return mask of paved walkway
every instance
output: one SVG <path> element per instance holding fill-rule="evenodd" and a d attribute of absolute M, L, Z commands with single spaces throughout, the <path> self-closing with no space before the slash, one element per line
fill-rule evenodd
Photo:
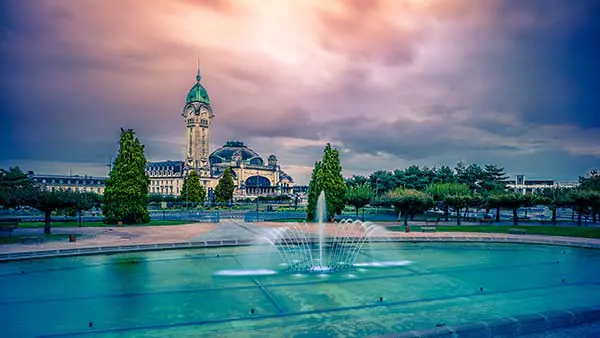
<path fill-rule="evenodd" d="M 204 223 L 194 223 L 194 224 L 171 226 L 135 226 L 116 228 L 118 227 L 59 227 L 51 229 L 53 234 L 73 234 L 80 235 L 74 243 L 69 242 L 68 239 L 57 241 L 48 241 L 41 244 L 8 244 L 0 245 L 0 253 L 6 253 L 25 252 L 58 249 L 112 246 L 118 245 L 122 246 L 131 245 L 186 242 L 195 237 L 213 230 L 220 224 Z M 25 228 L 21 229 L 17 229 L 13 232 L 13 236 L 26 236 L 39 235 L 43 234 L 43 228 Z"/>
<path fill-rule="evenodd" d="M 0 254 L 10 254 L 65 249 L 109 247 L 120 246 L 119 247 L 156 244 L 181 243 L 194 243 L 232 240 L 250 242 L 254 242 L 260 233 L 270 228 L 279 227 L 293 227 L 292 223 L 265 222 L 257 223 L 247 223 L 240 220 L 224 220 L 220 223 L 215 224 L 207 223 L 197 223 L 185 225 L 169 226 L 135 226 L 118 228 L 114 227 L 75 227 L 71 228 L 63 227 L 53 229 L 53 234 L 77 234 L 81 236 L 73 244 L 67 240 L 51 241 L 40 244 L 8 244 L 0 245 Z M 413 241 L 417 240 L 436 241 L 480 241 L 525 242 L 547 244 L 554 244 L 600 248 L 600 239 L 534 235 L 519 235 L 484 233 L 452 232 L 437 232 L 433 233 L 413 232 L 408 233 L 393 231 L 391 232 L 377 232 L 373 235 L 380 237 L 389 237 L 399 241 Z M 41 234 L 44 229 L 16 229 L 12 235 L 19 236 Z M 335 227 L 331 224 L 326 224 L 325 233 L 332 236 L 335 232 Z M 310 224 L 306 231 L 315 234 L 319 233 L 315 224 Z"/>

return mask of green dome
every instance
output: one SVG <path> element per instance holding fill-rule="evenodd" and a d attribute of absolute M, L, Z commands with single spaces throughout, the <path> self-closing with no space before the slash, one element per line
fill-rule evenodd
<path fill-rule="evenodd" d="M 186 99 L 186 103 L 197 102 L 203 103 L 207 105 L 210 105 L 210 99 L 205 88 L 204 88 L 200 82 L 201 78 L 200 74 L 198 73 L 196 77 L 197 82 L 190 90 L 187 95 Z"/>

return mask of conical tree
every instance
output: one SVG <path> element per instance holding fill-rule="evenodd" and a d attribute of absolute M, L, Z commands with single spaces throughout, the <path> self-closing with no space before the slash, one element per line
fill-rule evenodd
<path fill-rule="evenodd" d="M 235 188 L 233 178 L 232 169 L 228 167 L 224 172 L 217 185 L 215 188 L 215 197 L 217 202 L 225 203 L 230 201 L 233 197 L 233 193 Z"/>
<path fill-rule="evenodd" d="M 316 209 L 318 197 L 321 191 L 322 191 L 321 178 L 320 179 L 322 165 L 320 161 L 316 161 L 314 165 L 313 170 L 309 184 L 308 193 L 307 220 L 311 221 L 315 219 Z"/>
<path fill-rule="evenodd" d="M 309 187 L 308 216 L 309 220 L 313 220 L 316 205 L 318 197 L 321 191 L 325 192 L 327 215 L 328 219 L 333 219 L 334 215 L 339 214 L 343 211 L 345 204 L 346 183 L 341 173 L 342 170 L 339 158 L 339 152 L 328 143 L 324 150 L 324 155 L 321 162 L 316 162 L 311 179 L 311 184 Z"/>
<path fill-rule="evenodd" d="M 144 147 L 139 141 L 132 129 L 125 130 L 121 128 L 121 133 L 119 145 L 119 152 L 106 182 L 103 211 L 105 223 L 114 224 L 120 221 L 126 224 L 131 224 L 148 223 L 150 219 L 147 209 L 148 188 L 150 180 L 145 171 L 146 161 L 144 153 Z"/>
<path fill-rule="evenodd" d="M 181 199 L 189 203 L 204 203 L 206 196 L 206 192 L 204 188 L 200 183 L 199 176 L 197 172 L 192 170 L 184 180 L 181 192 Z"/>

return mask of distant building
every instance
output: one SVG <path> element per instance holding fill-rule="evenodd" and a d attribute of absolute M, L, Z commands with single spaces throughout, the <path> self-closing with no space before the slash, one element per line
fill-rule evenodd
<path fill-rule="evenodd" d="M 185 103 L 181 114 L 184 119 L 186 128 L 186 149 L 184 161 L 170 161 L 148 162 L 146 166 L 146 172 L 150 179 L 149 194 L 181 196 L 184 178 L 193 170 L 199 174 L 200 182 L 207 190 L 210 196 L 227 166 L 232 168 L 235 185 L 234 198 L 240 198 L 294 193 L 294 183 L 293 178 L 283 171 L 279 165 L 277 157 L 273 154 L 268 157 L 266 164 L 260 155 L 239 141 L 228 141 L 223 146 L 211 153 L 209 151 L 211 122 L 214 117 L 209 96 L 206 90 L 200 82 L 201 77 L 198 69 L 195 83 L 187 94 Z M 34 180 L 52 190 L 62 189 L 67 190 L 92 192 L 103 194 L 107 177 L 44 175 L 32 175 Z"/>
<path fill-rule="evenodd" d="M 186 143 L 185 161 L 177 161 L 147 162 L 146 171 L 150 178 L 149 193 L 155 194 L 179 196 L 182 192 L 183 180 L 192 170 L 199 174 L 200 182 L 210 194 L 215 187 L 226 168 L 232 168 L 235 185 L 234 196 L 236 198 L 293 193 L 294 182 L 292 178 L 282 170 L 275 155 L 268 156 L 266 165 L 261 156 L 240 141 L 228 141 L 223 146 L 211 153 L 209 148 L 211 131 L 210 126 L 214 117 L 209 96 L 206 90 L 200 82 L 201 78 L 198 70 L 196 82 L 189 91 L 181 114 L 185 121 L 186 131 L 185 137 Z"/>
<path fill-rule="evenodd" d="M 516 175 L 515 180 L 507 185 L 511 189 L 518 193 L 527 194 L 531 194 L 540 192 L 545 189 L 552 188 L 574 188 L 578 186 L 579 182 L 564 182 L 553 180 L 527 180 L 524 175 Z"/>
<path fill-rule="evenodd" d="M 72 175 L 45 175 L 33 174 L 31 177 L 33 181 L 43 186 L 50 191 L 55 191 L 64 190 L 68 191 L 89 192 L 100 194 L 104 193 L 106 177 L 99 177 Z"/>

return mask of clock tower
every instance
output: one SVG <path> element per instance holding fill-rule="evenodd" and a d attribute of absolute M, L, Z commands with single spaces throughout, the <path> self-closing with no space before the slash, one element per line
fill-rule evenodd
<path fill-rule="evenodd" d="M 186 98 L 186 102 L 182 114 L 186 127 L 186 153 L 184 166 L 186 174 L 191 170 L 195 170 L 200 177 L 211 177 L 209 158 L 210 128 L 211 120 L 214 116 L 211 109 L 210 100 L 206 90 L 201 83 L 201 77 L 199 67 L 196 79 L 196 83 L 190 90 Z"/>

